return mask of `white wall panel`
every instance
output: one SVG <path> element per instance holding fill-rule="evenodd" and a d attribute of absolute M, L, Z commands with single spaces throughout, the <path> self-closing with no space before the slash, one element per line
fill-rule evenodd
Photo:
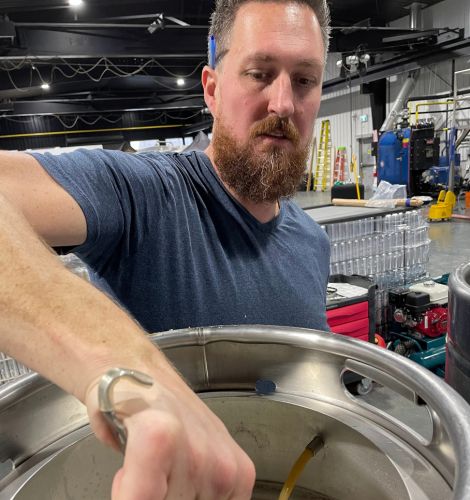
<path fill-rule="evenodd" d="M 440 27 L 451 27 L 449 28 L 459 27 L 465 29 L 465 37 L 470 37 L 470 2 L 459 0 L 444 0 L 423 11 L 423 20 L 425 26 Z"/>
<path fill-rule="evenodd" d="M 340 146 L 345 146 L 347 150 L 348 163 L 351 161 L 351 141 L 352 143 L 352 152 L 358 157 L 358 146 L 357 139 L 365 137 L 370 137 L 372 134 L 372 120 L 369 103 L 369 97 L 366 95 L 361 95 L 359 91 L 359 87 L 353 87 L 351 94 L 348 89 L 327 95 L 323 98 L 320 110 L 317 119 L 315 127 L 315 135 L 319 141 L 322 120 L 329 119 L 331 128 L 332 160 L 332 166 L 333 166 L 336 149 Z M 368 115 L 368 122 L 361 122 L 360 115 Z"/>

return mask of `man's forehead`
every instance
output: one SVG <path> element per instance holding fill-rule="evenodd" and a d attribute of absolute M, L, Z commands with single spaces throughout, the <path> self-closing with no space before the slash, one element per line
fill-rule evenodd
<path fill-rule="evenodd" d="M 267 64 L 280 62 L 280 59 L 278 55 L 273 53 L 258 51 L 248 54 L 242 58 L 242 64 L 245 65 L 261 63 Z M 322 61 L 314 57 L 310 58 L 302 58 L 297 61 L 293 60 L 291 61 L 293 65 L 307 69 L 318 70 L 323 70 L 323 65 Z"/>
<path fill-rule="evenodd" d="M 249 1 L 241 5 L 237 10 L 234 18 L 232 31 L 250 31 L 254 29 L 260 32 L 266 29 L 270 30 L 277 27 L 281 29 L 284 27 L 294 26 L 298 28 L 308 25 L 317 24 L 318 22 L 315 12 L 310 6 L 296 1 L 272 1 Z"/>
<path fill-rule="evenodd" d="M 239 58 L 251 57 L 261 62 L 262 57 L 267 62 L 273 62 L 276 58 L 276 51 L 280 49 L 290 51 L 289 56 L 294 57 L 293 50 L 297 52 L 296 57 L 301 60 L 299 64 L 305 66 L 323 65 L 323 41 L 320 26 L 314 12 L 309 6 L 295 1 L 277 2 L 266 1 L 249 1 L 241 5 L 237 12 L 232 30 L 225 50 L 236 53 Z"/>

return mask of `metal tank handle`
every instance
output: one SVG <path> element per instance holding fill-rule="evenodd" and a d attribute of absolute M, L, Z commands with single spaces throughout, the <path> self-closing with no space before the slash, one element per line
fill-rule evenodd
<path fill-rule="evenodd" d="M 353 359 L 346 359 L 344 365 L 345 369 L 349 370 L 374 381 L 393 390 L 400 395 L 417 405 L 422 405 L 426 404 L 425 402 L 413 388 L 403 383 L 399 379 L 390 376 L 380 369 Z"/>

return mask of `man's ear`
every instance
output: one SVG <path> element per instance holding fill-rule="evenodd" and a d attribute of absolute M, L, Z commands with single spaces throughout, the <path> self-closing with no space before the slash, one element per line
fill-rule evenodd
<path fill-rule="evenodd" d="M 202 72 L 201 78 L 204 91 L 204 96 L 205 102 L 212 115 L 215 116 L 216 108 L 216 92 L 218 75 L 215 69 L 213 69 L 206 65 L 203 69 Z"/>

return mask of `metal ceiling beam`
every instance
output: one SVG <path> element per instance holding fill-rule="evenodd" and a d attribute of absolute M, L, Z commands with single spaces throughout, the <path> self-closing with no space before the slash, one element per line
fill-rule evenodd
<path fill-rule="evenodd" d="M 207 45 L 206 30 L 175 26 L 173 29 L 158 30 L 151 35 L 146 29 L 121 31 L 121 29 L 97 29 L 90 32 L 77 28 L 73 31 L 62 31 L 50 29 L 35 29 L 17 28 L 17 46 L 2 47 L 0 53 L 0 59 L 25 58 L 31 59 L 40 58 L 95 58 L 106 57 L 110 58 L 125 57 L 183 58 L 198 59 L 206 57 Z"/>
<path fill-rule="evenodd" d="M 142 58 L 167 59 L 165 60 L 174 59 L 180 60 L 187 59 L 197 59 L 202 60 L 207 58 L 207 51 L 202 52 L 188 53 L 177 52 L 173 53 L 148 52 L 116 53 L 104 55 L 98 55 L 95 53 L 78 53 L 64 54 L 57 52 L 50 52 L 49 55 L 30 55 L 31 51 L 10 49 L 8 51 L 9 55 L 0 55 L 0 61 L 21 61 L 25 60 L 32 61 L 44 61 L 51 62 L 63 60 L 71 60 L 96 59 L 101 57 L 112 58 Z"/>
<path fill-rule="evenodd" d="M 189 126 L 185 126 L 182 132 L 183 135 L 187 136 L 192 135 L 200 131 L 208 130 L 212 128 L 213 122 L 213 118 L 211 117 L 204 120 L 202 120 L 202 121 Z"/>
<path fill-rule="evenodd" d="M 51 28 L 56 30 L 71 29 L 136 29 L 147 30 L 151 24 L 147 23 L 143 24 L 119 23 L 92 23 L 76 22 L 68 23 L 64 22 L 60 23 L 44 23 L 22 22 L 14 23 L 17 28 L 37 29 L 41 30 L 45 28 Z M 164 27 L 160 28 L 161 31 L 169 29 L 175 30 L 184 30 L 191 29 L 208 31 L 209 27 L 208 25 L 178 25 L 164 25 Z"/>
<path fill-rule="evenodd" d="M 118 97 L 124 93 L 129 94 L 141 93 L 141 98 L 150 97 L 155 94 L 165 96 L 170 93 L 176 93 L 183 96 L 189 92 L 201 91 L 200 77 L 185 78 L 185 86 L 178 86 L 174 77 L 159 74 L 155 75 L 110 76 L 102 77 L 100 81 L 96 82 L 83 75 L 78 75 L 68 79 L 63 78 L 60 73 L 54 73 L 54 79 L 50 81 L 51 71 L 41 67 L 41 77 L 51 85 L 48 91 L 41 88 L 41 81 L 37 73 L 32 80 L 29 69 L 21 73 L 15 72 L 11 75 L 7 75 L 6 71 L 0 74 L 0 99 L 26 99 L 36 97 L 47 99 L 50 95 L 65 95 L 78 92 L 104 92 Z M 17 88 L 13 88 L 13 81 Z"/>
<path fill-rule="evenodd" d="M 433 44 L 439 41 L 439 38 L 451 34 L 455 38 L 464 38 L 459 29 L 442 28 L 438 28 L 426 30 L 413 30 L 404 28 L 402 29 L 386 27 L 367 26 L 367 27 L 338 28 L 333 33 L 330 45 L 330 52 L 357 52 L 359 46 L 365 50 L 374 53 L 381 52 L 404 51 L 409 50 L 409 45 L 429 44 Z"/>
<path fill-rule="evenodd" d="M 76 103 L 72 102 L 60 102 L 48 101 L 50 102 L 35 101 L 15 102 L 9 110 L 4 116 L 16 117 L 21 116 L 70 115 L 105 114 L 107 113 L 116 114 L 133 111 L 137 111 L 141 112 L 146 111 L 192 111 L 201 110 L 206 106 L 203 97 L 192 97 L 185 100 L 181 100 L 163 103 L 154 101 L 138 102 L 133 103 L 126 102 L 124 106 L 122 104 L 114 106 L 109 103 L 102 103 L 98 106 L 94 105 L 93 101 Z"/>

